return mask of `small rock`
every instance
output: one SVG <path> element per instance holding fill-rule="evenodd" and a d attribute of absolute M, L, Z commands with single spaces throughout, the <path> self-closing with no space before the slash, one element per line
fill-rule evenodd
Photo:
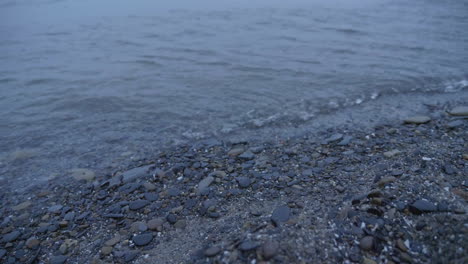
<path fill-rule="evenodd" d="M 128 251 L 124 253 L 124 261 L 126 262 L 130 262 L 134 260 L 135 260 L 139 253 L 137 252 L 139 251 Z"/>
<path fill-rule="evenodd" d="M 343 134 L 337 133 L 338 134 L 334 134 L 325 140 L 328 143 L 334 142 L 342 139 L 343 138 Z"/>
<path fill-rule="evenodd" d="M 127 171 L 122 174 L 122 182 L 124 183 L 128 183 L 136 180 L 143 177 L 148 176 L 150 175 L 149 170 L 152 165 L 148 165 L 144 166 L 131 169 Z"/>
<path fill-rule="evenodd" d="M 273 212 L 271 216 L 271 221 L 277 226 L 281 225 L 280 224 L 288 221 L 290 217 L 290 208 L 287 206 L 278 206 Z"/>
<path fill-rule="evenodd" d="M 215 256 L 221 252 L 221 248 L 217 246 L 213 246 L 209 248 L 204 251 L 204 255 L 207 257 L 211 257 Z"/>
<path fill-rule="evenodd" d="M 468 116 L 468 106 L 458 106 L 460 107 L 456 107 L 449 111 L 449 114 L 455 116 Z"/>
<path fill-rule="evenodd" d="M 414 204 L 409 205 L 409 210 L 414 214 L 420 214 L 424 213 L 433 212 L 437 211 L 437 206 L 430 202 L 425 200 L 418 200 L 413 203 Z"/>
<path fill-rule="evenodd" d="M 146 182 L 143 184 L 144 188 L 145 188 L 149 191 L 153 191 L 156 190 L 157 186 L 156 188 L 156 185 L 153 184 L 148 182 Z"/>
<path fill-rule="evenodd" d="M 362 250 L 371 250 L 373 248 L 374 242 L 374 238 L 371 236 L 364 236 L 360 241 L 359 245 Z"/>
<path fill-rule="evenodd" d="M 461 120 L 456 120 L 452 121 L 448 123 L 447 122 L 447 127 L 450 129 L 454 129 L 463 125 L 464 122 Z"/>
<path fill-rule="evenodd" d="M 13 231 L 9 233 L 5 235 L 4 234 L 2 241 L 5 242 L 12 242 L 16 240 L 21 234 L 19 231 Z"/>
<path fill-rule="evenodd" d="M 392 176 L 387 176 L 389 177 L 385 177 L 378 181 L 377 184 L 379 187 L 383 187 L 388 184 L 396 181 L 396 178 Z"/>
<path fill-rule="evenodd" d="M 105 246 L 101 248 L 101 254 L 105 256 L 109 255 L 113 250 L 113 248 L 109 246 Z"/>
<path fill-rule="evenodd" d="M 18 211 L 23 210 L 31 206 L 32 204 L 32 202 L 30 201 L 26 201 L 24 202 L 12 207 L 12 208 L 14 211 Z"/>
<path fill-rule="evenodd" d="M 239 155 L 243 153 L 244 152 L 244 148 L 241 146 L 236 146 L 227 153 L 228 155 L 234 157 Z"/>
<path fill-rule="evenodd" d="M 67 258 L 66 256 L 61 255 L 59 256 L 52 256 L 50 259 L 50 264 L 62 264 L 66 262 Z"/>
<path fill-rule="evenodd" d="M 405 244 L 403 240 L 402 239 L 398 239 L 396 242 L 396 246 L 401 250 L 404 252 L 407 252 L 408 250 L 408 249 Z"/>
<path fill-rule="evenodd" d="M 252 241 L 248 240 L 245 240 L 247 241 L 243 241 L 239 246 L 239 249 L 242 251 L 248 251 L 256 249 L 258 246 L 258 244 Z"/>
<path fill-rule="evenodd" d="M 275 256 L 278 252 L 279 247 L 279 243 L 275 241 L 268 241 L 262 245 L 262 254 L 265 260 L 269 260 Z"/>
<path fill-rule="evenodd" d="M 242 154 L 238 156 L 240 159 L 247 160 L 251 160 L 255 158 L 255 155 L 249 150 L 246 151 L 242 153 Z"/>
<path fill-rule="evenodd" d="M 94 180 L 95 176 L 95 173 L 92 171 L 88 169 L 82 168 L 77 168 L 69 171 L 70 174 L 74 179 L 79 180 L 83 180 L 90 181 Z"/>
<path fill-rule="evenodd" d="M 134 244 L 138 246 L 143 246 L 147 245 L 152 241 L 153 237 L 154 236 L 150 233 L 144 233 L 146 234 L 142 234 L 134 236 L 132 240 L 133 240 Z"/>
<path fill-rule="evenodd" d="M 430 117 L 421 115 L 417 115 L 419 116 L 415 116 L 409 117 L 406 119 L 404 121 L 405 124 L 421 124 L 428 123 L 431 119 Z"/>
<path fill-rule="evenodd" d="M 147 230 L 148 228 L 145 222 L 141 221 L 136 221 L 138 222 L 134 222 L 131 226 L 130 230 L 133 232 L 143 232 Z"/>
<path fill-rule="evenodd" d="M 157 201 L 159 197 L 158 194 L 151 192 L 147 193 L 145 193 L 144 196 L 146 200 L 151 201 Z"/>
<path fill-rule="evenodd" d="M 40 243 L 40 242 L 37 238 L 33 237 L 32 237 L 28 239 L 25 244 L 29 249 L 34 249 L 38 247 Z"/>
<path fill-rule="evenodd" d="M 401 153 L 401 151 L 394 149 L 396 150 L 391 150 L 383 153 L 384 156 L 388 158 L 394 157 L 395 156 Z"/>
<path fill-rule="evenodd" d="M 156 218 L 149 221 L 148 221 L 147 225 L 150 230 L 155 230 L 159 232 L 163 231 L 162 230 L 163 225 L 164 221 L 162 218 Z"/>
<path fill-rule="evenodd" d="M 452 165 L 448 164 L 445 164 L 443 167 L 444 172 L 449 175 L 455 174 L 456 172 Z"/>
<path fill-rule="evenodd" d="M 62 210 L 63 206 L 61 205 L 55 205 L 53 206 L 52 206 L 48 208 L 48 212 L 52 213 L 57 214 Z"/>
<path fill-rule="evenodd" d="M 175 228 L 180 229 L 184 229 L 186 226 L 186 221 L 184 220 L 178 220 L 174 225 Z"/>
<path fill-rule="evenodd" d="M 115 245 L 120 242 L 121 238 L 120 234 L 116 234 L 113 238 L 110 239 L 105 242 L 105 245 L 111 247 Z"/>
<path fill-rule="evenodd" d="M 362 264 L 377 264 L 377 262 L 369 258 L 365 257 L 363 257 L 363 259 Z"/>
<path fill-rule="evenodd" d="M 150 203 L 146 200 L 136 200 L 131 202 L 130 201 L 129 206 L 130 210 L 138 210 L 143 208 L 149 204 Z"/>
<path fill-rule="evenodd" d="M 166 218 L 167 221 L 171 224 L 175 224 L 177 221 L 177 217 L 176 215 L 171 213 L 172 214 L 168 214 Z"/>
<path fill-rule="evenodd" d="M 238 183 L 239 187 L 244 188 L 246 188 L 250 186 L 251 182 L 250 178 L 242 176 L 241 177 L 237 177 L 236 179 Z"/>
<path fill-rule="evenodd" d="M 210 186 L 215 179 L 211 176 L 209 176 L 199 182 L 197 189 L 199 195 L 201 193 Z"/>
<path fill-rule="evenodd" d="M 2 256 L 5 256 L 7 252 L 6 250 L 2 249 L 0 249 L 0 259 L 4 257 Z"/>

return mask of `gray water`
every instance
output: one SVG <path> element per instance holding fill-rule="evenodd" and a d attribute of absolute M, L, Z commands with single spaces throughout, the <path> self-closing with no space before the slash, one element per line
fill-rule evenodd
<path fill-rule="evenodd" d="M 312 123 L 321 115 L 334 111 L 340 111 L 394 94 L 429 93 L 453 93 L 468 88 L 468 1 L 459 0 L 287 1 L 174 1 L 170 4 L 159 1 L 86 0 L 18 1 L 0 0 L 0 178 L 19 185 L 64 175 L 67 170 L 78 167 L 90 168 L 100 173 L 155 153 L 164 147 L 210 137 L 227 138 L 233 135 L 249 135 L 267 127 L 286 132 Z M 265 133 L 264 138 L 273 136 Z"/>

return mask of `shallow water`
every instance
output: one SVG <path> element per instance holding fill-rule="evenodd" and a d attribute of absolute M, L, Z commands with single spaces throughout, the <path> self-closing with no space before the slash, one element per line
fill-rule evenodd
<path fill-rule="evenodd" d="M 62 175 L 69 168 L 84 167 L 100 170 L 156 152 L 164 146 L 210 137 L 227 137 L 238 134 L 248 135 L 260 129 L 271 128 L 287 132 L 310 123 L 323 114 L 394 94 L 421 92 L 455 92 L 468 88 L 468 1 L 450 0 L 393 1 L 387 0 L 359 1 L 265 1 L 201 1 L 195 7 L 192 1 L 176 1 L 170 4 L 162 4 L 157 1 L 64 1 L 2 1 L 0 5 L 0 111 L 1 178 L 29 184 L 29 179 L 41 179 Z"/>

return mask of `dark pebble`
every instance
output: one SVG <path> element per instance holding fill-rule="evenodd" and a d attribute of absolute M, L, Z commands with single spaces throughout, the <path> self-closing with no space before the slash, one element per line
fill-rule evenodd
<path fill-rule="evenodd" d="M 277 226 L 279 226 L 281 223 L 286 222 L 289 220 L 290 216 L 290 208 L 287 206 L 278 206 L 273 212 L 271 216 L 271 219 L 273 223 Z"/>
<path fill-rule="evenodd" d="M 279 243 L 275 241 L 268 241 L 262 245 L 262 253 L 265 260 L 269 260 L 275 256 L 278 252 L 279 247 Z"/>
<path fill-rule="evenodd" d="M 150 233 L 144 233 L 146 234 L 142 234 L 134 236 L 132 240 L 133 240 L 134 244 L 138 246 L 144 246 L 148 244 L 152 241 L 153 237 L 154 236 Z"/>
<path fill-rule="evenodd" d="M 7 251 L 3 249 L 0 249 L 0 259 L 6 255 Z"/>
<path fill-rule="evenodd" d="M 138 210 L 143 208 L 149 204 L 150 203 L 146 200 L 135 200 L 137 201 L 133 201 L 129 203 L 129 208 L 132 210 Z"/>
<path fill-rule="evenodd" d="M 455 174 L 456 171 L 455 170 L 452 165 L 448 164 L 445 164 L 443 168 L 444 172 L 449 175 Z"/>
<path fill-rule="evenodd" d="M 73 221 L 75 217 L 75 212 L 70 212 L 68 213 L 64 216 L 64 220 L 67 221 Z"/>
<path fill-rule="evenodd" d="M 252 241 L 248 240 L 243 242 L 239 245 L 239 249 L 242 251 L 248 251 L 256 249 L 258 246 L 258 244 Z"/>
<path fill-rule="evenodd" d="M 364 236 L 360 241 L 359 245 L 362 250 L 371 250 L 373 248 L 374 242 L 374 238 L 371 236 Z"/>
<path fill-rule="evenodd" d="M 9 233 L 5 235 L 4 234 L 2 241 L 5 242 L 11 242 L 16 240 L 21 234 L 19 231 L 14 231 Z"/>
<path fill-rule="evenodd" d="M 62 205 L 56 205 L 52 206 L 48 208 L 48 212 L 56 214 L 60 212 L 63 207 Z"/>
<path fill-rule="evenodd" d="M 246 188 L 250 186 L 251 182 L 250 178 L 246 177 L 237 177 L 236 179 L 238 183 L 239 187 L 244 188 Z"/>
<path fill-rule="evenodd" d="M 50 264 L 62 264 L 66 262 L 67 258 L 66 256 L 52 256 L 50 260 Z"/>
<path fill-rule="evenodd" d="M 204 251 L 204 255 L 207 257 L 212 257 L 218 255 L 221 250 L 221 248 L 216 246 L 214 246 L 209 248 Z"/>
<path fill-rule="evenodd" d="M 177 218 L 175 214 L 168 214 L 166 218 L 167 221 L 171 224 L 175 224 L 177 222 Z"/>
<path fill-rule="evenodd" d="M 134 260 L 135 260 L 138 255 L 138 251 L 127 251 L 126 253 L 125 251 L 123 258 L 124 256 L 124 261 L 126 262 L 130 262 Z"/>
<path fill-rule="evenodd" d="M 437 207 L 433 203 L 423 200 L 417 200 L 417 201 L 410 205 L 409 206 L 409 210 L 414 214 L 420 214 L 429 212 L 433 212 L 437 211 Z"/>
<path fill-rule="evenodd" d="M 175 188 L 171 188 L 168 190 L 168 194 L 173 197 L 177 196 L 181 194 L 181 191 L 179 189 Z"/>
<path fill-rule="evenodd" d="M 144 196 L 146 200 L 150 201 L 154 201 L 158 200 L 159 197 L 158 194 L 154 193 L 145 193 Z"/>
<path fill-rule="evenodd" d="M 240 155 L 238 157 L 245 160 L 250 160 L 254 159 L 255 155 L 249 150 L 247 151 L 246 151 Z"/>

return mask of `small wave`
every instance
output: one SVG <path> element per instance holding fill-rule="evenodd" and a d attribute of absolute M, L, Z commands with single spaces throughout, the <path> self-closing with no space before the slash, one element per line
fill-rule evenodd
<path fill-rule="evenodd" d="M 459 81 L 451 82 L 453 81 L 450 81 L 445 83 L 444 91 L 447 92 L 455 92 L 463 90 L 467 88 L 468 88 L 468 80 L 464 80 L 466 79 Z"/>
<path fill-rule="evenodd" d="M 38 85 L 51 83 L 59 81 L 58 79 L 46 78 L 40 78 L 38 79 L 34 79 L 26 82 L 25 85 L 28 86 L 33 86 Z"/>

